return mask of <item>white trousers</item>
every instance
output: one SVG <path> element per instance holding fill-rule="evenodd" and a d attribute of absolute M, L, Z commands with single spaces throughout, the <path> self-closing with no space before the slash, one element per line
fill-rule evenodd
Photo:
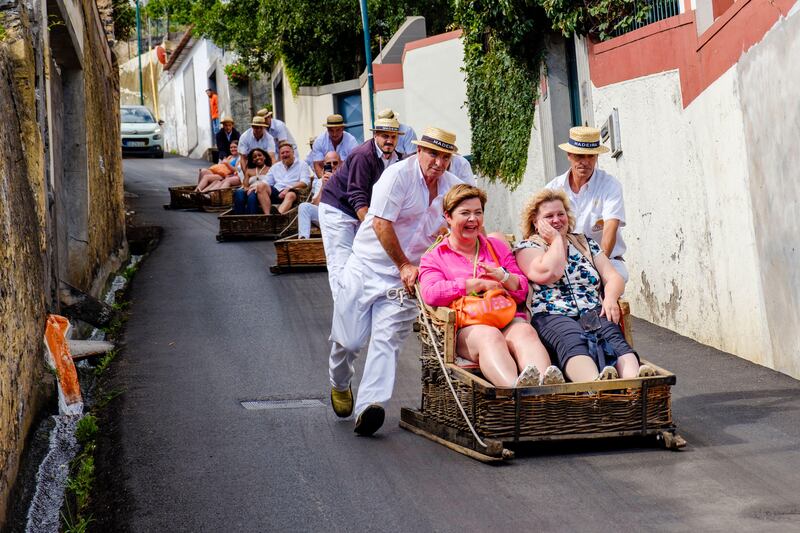
<path fill-rule="evenodd" d="M 357 219 L 352 218 L 338 209 L 322 202 L 319 205 L 319 220 L 325 253 L 330 286 L 334 301 L 336 300 L 339 275 L 351 254 L 353 242 L 360 223 Z"/>
<path fill-rule="evenodd" d="M 318 227 L 319 227 L 319 210 L 317 206 L 309 202 L 304 202 L 299 205 L 298 210 L 298 231 L 299 237 L 307 239 L 310 238 L 311 228 L 312 223 Z"/>
<path fill-rule="evenodd" d="M 397 357 L 417 315 L 417 308 L 414 299 L 399 300 L 386 297 L 387 289 L 403 287 L 399 277 L 380 275 L 363 266 L 355 256 L 350 257 L 339 278 L 338 296 L 334 299 L 334 309 L 331 336 L 332 345 L 329 361 L 330 384 L 337 390 L 347 390 L 354 374 L 354 361 L 366 342 L 370 339 L 364 371 L 357 393 L 354 411 L 357 417 L 369 404 L 385 404 L 392 396 L 395 379 Z"/>

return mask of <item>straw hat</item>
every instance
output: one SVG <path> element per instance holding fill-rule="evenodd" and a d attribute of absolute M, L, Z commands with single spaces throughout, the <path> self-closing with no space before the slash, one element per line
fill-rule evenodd
<path fill-rule="evenodd" d="M 219 122 L 222 124 L 228 123 L 233 124 L 235 124 L 234 120 L 230 117 L 225 117 Z"/>
<path fill-rule="evenodd" d="M 429 148 L 438 151 L 446 153 L 455 154 L 458 150 L 455 144 L 456 138 L 456 134 L 434 127 L 429 127 L 424 130 L 420 139 L 412 141 L 413 144 Z"/>
<path fill-rule="evenodd" d="M 333 127 L 343 127 L 345 124 L 343 117 L 339 114 L 332 114 L 327 117 L 326 122 L 323 126 L 328 128 Z"/>
<path fill-rule="evenodd" d="M 394 118 L 378 118 L 375 122 L 375 124 L 371 131 L 382 131 L 391 133 L 395 133 L 399 135 L 404 135 L 404 132 L 400 132 L 400 123 Z"/>
<path fill-rule="evenodd" d="M 583 126 L 574 127 L 569 130 L 569 139 L 568 143 L 559 144 L 559 148 L 569 153 L 578 154 L 599 154 L 609 152 L 609 148 L 601 144 L 600 139 L 600 129 Z"/>
<path fill-rule="evenodd" d="M 253 117 L 250 126 L 254 126 L 267 128 L 267 125 L 265 119 L 261 116 L 256 115 L 258 116 Z"/>
<path fill-rule="evenodd" d="M 393 118 L 399 120 L 399 115 L 398 115 L 390 108 L 385 108 L 378 113 L 377 117 L 380 118 L 387 118 L 391 119 Z"/>
<path fill-rule="evenodd" d="M 256 113 L 257 116 L 264 117 L 269 113 L 269 110 L 265 108 L 259 109 Z"/>

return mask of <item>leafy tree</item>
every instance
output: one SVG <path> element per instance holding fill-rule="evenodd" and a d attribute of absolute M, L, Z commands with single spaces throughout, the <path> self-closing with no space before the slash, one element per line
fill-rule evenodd
<path fill-rule="evenodd" d="M 358 77 L 365 67 L 362 26 L 359 2 L 355 0 L 332 0 L 322 3 L 317 0 L 238 0 L 234 2 L 223 2 L 219 0 L 151 0 L 147 6 L 148 16 L 159 17 L 167 12 L 176 23 L 193 24 L 195 33 L 207 37 L 220 46 L 235 51 L 249 68 L 260 71 L 269 70 L 277 59 L 283 60 L 293 87 L 304 85 L 318 85 L 342 81 Z M 452 11 L 449 0 L 408 0 L 400 3 L 395 0 L 370 0 L 368 4 L 372 53 L 377 54 L 380 40 L 387 41 L 408 16 L 425 14 L 429 33 L 443 32 L 452 21 Z"/>

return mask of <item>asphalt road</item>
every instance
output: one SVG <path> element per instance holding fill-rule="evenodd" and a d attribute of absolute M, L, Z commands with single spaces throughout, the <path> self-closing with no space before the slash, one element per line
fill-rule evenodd
<path fill-rule="evenodd" d="M 633 441 L 600 444 L 593 442 L 529 449 L 505 466 L 487 466 L 398 428 L 400 406 L 419 406 L 419 342 L 412 336 L 401 353 L 396 390 L 383 428 L 374 439 L 355 437 L 352 420 L 339 420 L 329 408 L 327 366 L 329 322 L 332 308 L 325 272 L 271 276 L 274 250 L 272 242 L 216 243 L 217 219 L 213 213 L 164 211 L 168 186 L 192 182 L 201 162 L 171 156 L 163 160 L 126 159 L 125 190 L 138 195 L 129 202 L 139 223 L 164 227 L 162 243 L 146 261 L 134 280 L 125 354 L 114 364 L 125 389 L 120 423 L 122 443 L 119 456 L 126 493 L 131 497 L 130 528 L 134 531 L 635 531 L 800 531 L 800 382 L 702 345 L 640 320 L 634 322 L 634 337 L 639 352 L 679 376 L 673 391 L 674 418 L 689 447 L 677 453 Z M 313 398 L 325 405 L 295 409 L 245 410 L 240 401 Z"/>

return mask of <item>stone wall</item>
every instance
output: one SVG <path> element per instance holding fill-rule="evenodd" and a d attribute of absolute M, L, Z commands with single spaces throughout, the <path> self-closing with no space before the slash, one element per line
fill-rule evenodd
<path fill-rule="evenodd" d="M 6 111 L 0 126 L 0 262 L 0 392 L 0 531 L 4 528 L 9 501 L 28 433 L 45 401 L 55 392 L 55 383 L 45 368 L 42 342 L 46 313 L 59 311 L 56 287 L 60 279 L 98 297 L 110 273 L 118 268 L 126 253 L 119 117 L 119 88 L 116 63 L 108 48 L 106 30 L 92 0 L 85 0 L 68 5 L 69 12 L 48 12 L 50 25 L 38 11 L 30 12 L 21 1 L 7 0 L 0 3 L 0 108 Z"/>

